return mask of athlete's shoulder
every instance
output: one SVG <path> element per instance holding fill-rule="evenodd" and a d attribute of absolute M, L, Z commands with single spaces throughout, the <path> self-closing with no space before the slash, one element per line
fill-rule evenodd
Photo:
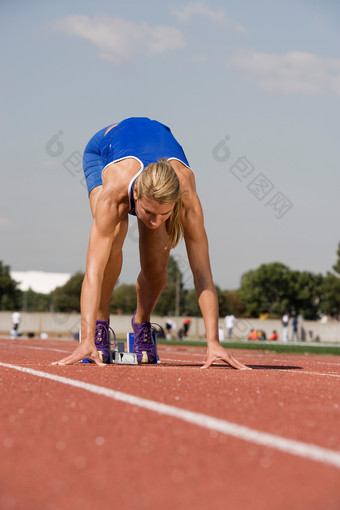
<path fill-rule="evenodd" d="M 196 189 L 195 176 L 195 175 L 192 169 L 179 160 L 175 159 L 171 159 L 169 162 L 174 169 L 179 179 L 182 188 L 183 187 L 189 187 L 192 189 Z"/>

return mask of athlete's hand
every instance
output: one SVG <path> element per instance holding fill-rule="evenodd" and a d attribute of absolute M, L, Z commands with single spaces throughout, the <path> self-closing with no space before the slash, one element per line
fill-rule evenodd
<path fill-rule="evenodd" d="M 52 363 L 52 365 L 69 365 L 77 362 L 85 358 L 90 358 L 99 366 L 108 366 L 100 360 L 99 355 L 94 343 L 88 342 L 83 342 L 79 344 L 72 354 L 58 361 Z"/>
<path fill-rule="evenodd" d="M 239 370 L 251 370 L 251 368 L 244 365 L 235 358 L 218 343 L 208 345 L 207 359 L 205 364 L 200 368 L 204 369 L 210 367 L 214 362 L 219 361 L 223 361 L 228 364 L 232 367 Z"/>

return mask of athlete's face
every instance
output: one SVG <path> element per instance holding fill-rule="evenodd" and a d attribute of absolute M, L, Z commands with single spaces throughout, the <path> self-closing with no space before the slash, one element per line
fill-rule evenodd
<path fill-rule="evenodd" d="M 138 199 L 134 196 L 136 207 L 136 213 L 138 218 L 144 223 L 146 227 L 152 229 L 156 229 L 162 225 L 170 216 L 176 203 L 162 204 L 146 196 Z"/>

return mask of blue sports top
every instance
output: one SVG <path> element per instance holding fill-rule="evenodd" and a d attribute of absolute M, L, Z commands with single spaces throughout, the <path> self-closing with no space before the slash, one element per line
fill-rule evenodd
<path fill-rule="evenodd" d="M 136 178 L 144 169 L 149 164 L 163 158 L 168 160 L 177 159 L 190 169 L 189 164 L 182 148 L 172 134 L 170 128 L 157 121 L 142 117 L 132 117 L 122 121 L 116 126 L 111 129 L 102 139 L 98 147 L 101 155 L 104 166 L 103 170 L 110 164 L 126 158 L 133 158 L 139 161 L 140 165 L 140 169 L 129 185 L 128 191 L 130 204 L 130 214 L 135 214 L 135 206 L 133 198 L 133 189 Z"/>

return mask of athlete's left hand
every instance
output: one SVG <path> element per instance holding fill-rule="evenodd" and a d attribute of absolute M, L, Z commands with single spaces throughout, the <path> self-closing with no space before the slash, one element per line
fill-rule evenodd
<path fill-rule="evenodd" d="M 219 361 L 223 361 L 228 364 L 232 367 L 239 370 L 251 370 L 250 367 L 244 365 L 231 355 L 231 353 L 227 351 L 218 343 L 208 344 L 207 360 L 205 364 L 200 368 L 204 369 L 210 367 L 214 362 Z"/>

